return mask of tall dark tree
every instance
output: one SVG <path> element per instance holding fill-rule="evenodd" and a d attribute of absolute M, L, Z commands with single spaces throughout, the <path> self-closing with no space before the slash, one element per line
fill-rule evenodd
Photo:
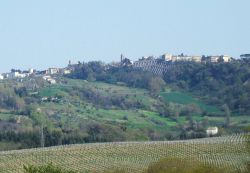
<path fill-rule="evenodd" d="M 223 112 L 224 110 L 225 122 L 224 123 L 225 127 L 229 127 L 230 125 L 230 121 L 231 113 L 229 108 L 227 104 L 225 104 L 222 106 Z"/>

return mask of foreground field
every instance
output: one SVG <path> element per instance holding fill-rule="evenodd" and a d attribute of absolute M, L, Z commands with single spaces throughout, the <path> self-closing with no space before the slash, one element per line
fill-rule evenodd
<path fill-rule="evenodd" d="M 197 160 L 197 159 L 203 162 L 221 167 L 228 167 L 232 170 L 244 170 L 246 166 L 246 162 L 250 162 L 250 157 L 247 151 L 246 138 L 242 135 L 232 135 L 234 136 L 207 138 L 203 139 L 180 141 L 145 142 L 127 142 L 107 143 L 89 144 L 73 145 L 57 147 L 44 148 L 2 152 L 0 154 L 0 172 L 8 173 L 22 172 L 23 168 L 23 165 L 41 165 L 49 163 L 71 170 L 82 172 L 103 172 L 104 170 L 117 169 L 123 169 L 129 172 L 143 172 L 148 166 L 150 164 L 159 160 L 160 159 L 170 157 L 184 158 Z"/>

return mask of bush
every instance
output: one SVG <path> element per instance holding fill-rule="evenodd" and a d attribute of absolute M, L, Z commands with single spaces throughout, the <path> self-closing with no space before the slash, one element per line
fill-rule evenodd
<path fill-rule="evenodd" d="M 24 173 L 77 173 L 74 171 L 68 171 L 61 168 L 55 166 L 50 163 L 50 164 L 42 166 L 24 166 Z"/>

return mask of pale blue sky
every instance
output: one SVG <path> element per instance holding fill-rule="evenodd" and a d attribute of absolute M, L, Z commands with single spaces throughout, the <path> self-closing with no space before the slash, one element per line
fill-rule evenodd
<path fill-rule="evenodd" d="M 250 4 L 250 0 L 43 0 L 39 1 L 33 0 L 1 0 L 0 5 L 0 72 L 4 72 L 8 71 L 12 68 L 18 68 L 23 69 L 32 67 L 41 69 L 53 66 L 60 67 L 65 66 L 70 58 L 74 62 L 80 61 L 99 60 L 107 62 L 118 60 L 121 53 L 128 57 L 135 59 L 144 55 L 159 55 L 167 52 L 175 54 L 185 53 L 194 55 L 227 54 L 236 57 L 243 53 L 250 53 L 250 14 L 249 10 Z"/>

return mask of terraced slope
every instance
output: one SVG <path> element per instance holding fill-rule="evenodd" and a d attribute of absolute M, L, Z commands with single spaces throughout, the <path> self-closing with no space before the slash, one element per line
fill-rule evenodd
<path fill-rule="evenodd" d="M 54 164 L 67 169 L 83 172 L 87 171 L 94 172 L 101 172 L 107 169 L 113 169 L 115 168 L 127 170 L 129 172 L 141 172 L 147 168 L 150 163 L 157 161 L 162 158 L 169 157 L 177 157 L 191 159 L 197 159 L 207 163 L 223 167 L 230 167 L 231 169 L 244 170 L 246 165 L 244 164 L 250 161 L 250 157 L 247 151 L 246 139 L 243 134 L 224 137 L 218 137 L 192 140 L 180 141 L 143 142 L 126 142 L 108 143 L 88 144 L 74 145 L 54 147 L 34 149 L 2 152 L 0 154 L 0 172 L 8 173 L 22 172 L 23 165 L 40 165 L 52 162 Z"/>

